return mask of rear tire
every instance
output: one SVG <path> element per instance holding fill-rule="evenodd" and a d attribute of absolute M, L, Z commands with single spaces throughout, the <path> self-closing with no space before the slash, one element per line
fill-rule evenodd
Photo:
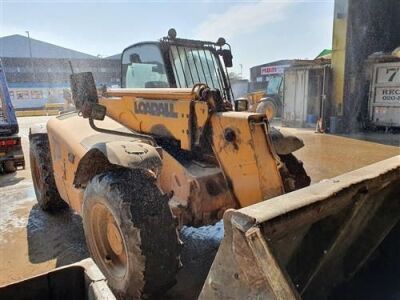
<path fill-rule="evenodd" d="M 278 107 L 274 100 L 271 98 L 266 98 L 265 100 L 259 101 L 261 102 L 257 105 L 256 112 L 259 113 L 263 114 L 267 116 L 268 120 L 271 120 L 277 116 L 278 111 Z"/>
<path fill-rule="evenodd" d="M 285 165 L 286 169 L 281 176 L 284 178 L 285 184 L 284 183 L 286 193 L 296 190 L 301 189 L 310 185 L 311 181 L 310 177 L 307 174 L 303 166 L 303 162 L 299 160 L 292 154 L 286 155 L 279 155 L 281 160 Z"/>
<path fill-rule="evenodd" d="M 49 212 L 56 212 L 66 208 L 67 204 L 62 199 L 57 189 L 54 177 L 51 155 L 49 147 L 48 136 L 44 134 L 39 135 L 30 136 L 30 164 L 33 183 L 36 196 L 38 203 L 42 210 Z"/>
<path fill-rule="evenodd" d="M 84 230 L 88 248 L 92 257 L 107 279 L 109 285 L 116 295 L 121 298 L 136 299 L 158 297 L 176 283 L 175 277 L 180 265 L 179 255 L 180 249 L 180 243 L 176 229 L 176 224 L 168 204 L 168 197 L 160 191 L 157 185 L 155 176 L 149 171 L 144 169 L 118 169 L 95 176 L 88 185 L 85 191 L 82 212 Z"/>

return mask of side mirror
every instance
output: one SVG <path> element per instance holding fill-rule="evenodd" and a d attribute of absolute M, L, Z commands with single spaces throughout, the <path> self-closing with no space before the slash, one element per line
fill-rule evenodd
<path fill-rule="evenodd" d="M 232 53 L 230 49 L 221 49 L 217 51 L 220 56 L 222 56 L 225 65 L 228 69 L 229 68 L 233 66 L 232 58 L 233 59 Z"/>
<path fill-rule="evenodd" d="M 234 101 L 234 105 L 235 111 L 239 111 L 237 112 L 243 111 L 247 111 L 249 106 L 248 100 L 245 98 L 239 98 Z"/>
<path fill-rule="evenodd" d="M 81 112 L 84 118 L 90 118 L 96 120 L 103 120 L 105 116 L 106 112 L 106 108 L 98 103 L 98 96 L 96 87 L 93 76 L 92 72 L 85 72 L 81 73 L 70 74 L 70 82 L 72 97 L 74 103 L 77 110 Z"/>
<path fill-rule="evenodd" d="M 97 91 L 92 72 L 84 72 L 82 73 L 75 73 L 70 75 L 70 84 L 72 96 L 72 99 L 77 109 L 80 110 L 85 102 L 98 103 L 98 98 Z"/>

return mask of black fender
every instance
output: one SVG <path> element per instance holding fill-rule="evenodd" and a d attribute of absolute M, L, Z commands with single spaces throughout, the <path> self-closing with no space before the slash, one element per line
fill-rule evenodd
<path fill-rule="evenodd" d="M 74 186 L 78 188 L 83 187 L 96 175 L 109 170 L 117 169 L 122 167 L 127 168 L 142 168 L 150 170 L 157 176 L 161 169 L 162 164 L 161 149 L 140 141 L 112 141 L 108 142 L 101 142 L 93 145 L 88 152 L 84 155 L 80 161 L 74 177 Z"/>
<path fill-rule="evenodd" d="M 29 128 L 29 139 L 31 136 L 40 135 L 47 135 L 47 128 L 46 123 L 39 123 L 34 125 Z"/>
<path fill-rule="evenodd" d="M 287 155 L 292 153 L 304 147 L 304 143 L 303 140 L 293 135 L 289 134 L 283 130 L 281 129 L 279 130 L 273 127 L 271 127 L 269 131 L 270 136 L 276 152 L 279 155 Z"/>

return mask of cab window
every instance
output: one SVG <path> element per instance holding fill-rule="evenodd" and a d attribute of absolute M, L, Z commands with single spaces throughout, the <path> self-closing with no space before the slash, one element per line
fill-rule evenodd
<path fill-rule="evenodd" d="M 168 88 L 169 86 L 164 63 L 159 47 L 154 44 L 144 44 L 142 45 L 136 45 L 124 51 L 122 58 L 122 87 L 129 88 Z"/>
<path fill-rule="evenodd" d="M 270 79 L 268 83 L 267 90 L 267 92 L 266 90 L 267 95 L 274 95 L 279 93 L 283 77 L 281 76 L 275 76 L 271 78 Z"/>

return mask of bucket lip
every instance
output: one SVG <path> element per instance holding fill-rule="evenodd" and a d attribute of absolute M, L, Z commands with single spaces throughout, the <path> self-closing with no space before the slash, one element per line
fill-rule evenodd
<path fill-rule="evenodd" d="M 386 182 L 390 181 L 397 177 L 400 170 L 400 155 L 398 155 L 341 175 L 330 179 L 326 179 L 305 188 L 286 194 L 237 210 L 232 214 L 240 214 L 251 220 L 255 225 L 270 221 L 279 216 L 287 214 L 306 207 L 312 204 L 319 203 L 326 201 L 335 201 L 333 199 L 343 191 L 350 191 L 352 186 L 361 185 L 371 185 L 374 181 L 378 184 L 383 185 L 377 178 L 382 178 L 386 175 Z"/>

